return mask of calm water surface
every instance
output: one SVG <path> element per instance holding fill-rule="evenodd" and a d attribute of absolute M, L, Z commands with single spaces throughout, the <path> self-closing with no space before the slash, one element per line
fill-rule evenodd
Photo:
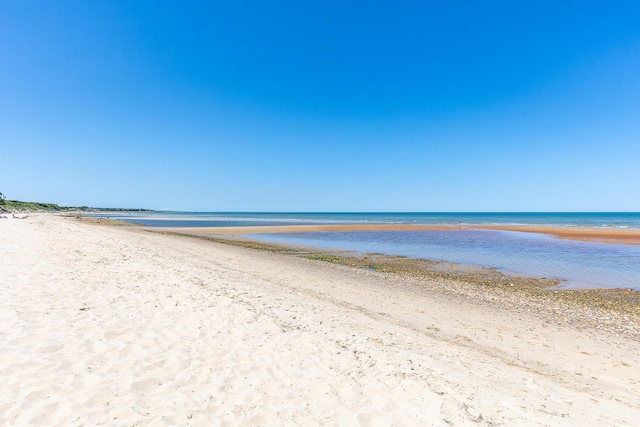
<path fill-rule="evenodd" d="M 557 239 L 550 236 L 532 233 L 485 230 L 456 230 L 452 231 L 389 231 L 256 234 L 246 236 L 266 241 L 311 246 L 324 249 L 334 249 L 356 251 L 362 253 L 373 252 L 444 261 L 470 265 L 495 267 L 502 272 L 565 280 L 562 287 L 577 288 L 627 288 L 640 289 L 640 245 L 607 244 Z"/>

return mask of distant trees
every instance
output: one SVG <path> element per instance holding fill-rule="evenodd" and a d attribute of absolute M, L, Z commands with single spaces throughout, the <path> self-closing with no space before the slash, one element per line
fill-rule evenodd
<path fill-rule="evenodd" d="M 6 198 L 4 194 L 1 191 L 0 194 L 0 204 L 4 204 L 5 198 Z"/>

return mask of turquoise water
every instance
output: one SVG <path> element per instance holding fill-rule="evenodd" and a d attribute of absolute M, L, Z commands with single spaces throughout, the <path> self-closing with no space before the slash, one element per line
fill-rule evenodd
<path fill-rule="evenodd" d="M 461 220 L 463 224 L 474 225 L 527 225 L 573 227 L 593 227 L 631 229 L 640 229 L 640 213 L 266 213 L 232 212 L 217 213 L 205 212 L 133 212 L 129 214 L 117 213 L 100 215 L 151 226 L 166 227 L 184 226 L 195 227 L 258 225 L 334 224 L 370 223 L 375 224 L 457 224 Z"/>
<path fill-rule="evenodd" d="M 532 233 L 485 230 L 449 230 L 445 231 L 363 231 L 269 234 L 251 235 L 249 237 L 280 243 L 296 244 L 320 248 L 383 253 L 472 265 L 493 267 L 507 273 L 564 280 L 563 286 L 571 288 L 630 288 L 640 290 L 640 245 L 608 244 L 557 239 L 550 236 Z M 157 212 L 99 215 L 154 227 L 211 227 L 269 225 L 353 224 L 403 224 L 466 225 L 527 225 L 569 227 L 591 227 L 611 229 L 640 229 L 640 213 L 253 213 Z"/>

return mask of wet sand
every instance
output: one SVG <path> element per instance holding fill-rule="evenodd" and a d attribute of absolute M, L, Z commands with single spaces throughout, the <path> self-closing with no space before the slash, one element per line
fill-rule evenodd
<path fill-rule="evenodd" d="M 617 229 L 613 230 L 607 229 L 579 228 L 547 227 L 523 226 L 477 226 L 476 229 L 486 229 L 535 233 L 551 235 L 557 238 L 605 243 L 628 244 L 636 245 L 640 244 L 640 230 L 625 230 Z"/>
<path fill-rule="evenodd" d="M 386 231 L 421 230 L 465 230 L 480 229 L 510 231 L 546 234 L 559 238 L 584 241 L 592 241 L 596 242 L 640 245 L 640 230 L 617 230 L 582 228 L 546 227 L 528 226 L 476 225 L 449 226 L 441 225 L 377 224 L 337 224 L 335 225 L 308 225 L 274 226 L 221 227 L 183 227 L 149 228 L 149 229 L 200 235 L 236 235 L 274 233 L 319 232 L 358 231 Z"/>

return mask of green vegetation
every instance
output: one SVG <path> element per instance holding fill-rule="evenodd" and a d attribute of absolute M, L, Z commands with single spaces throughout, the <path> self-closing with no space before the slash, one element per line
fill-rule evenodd
<path fill-rule="evenodd" d="M 28 202 L 19 201 L 15 200 L 2 200 L 2 203 L 0 205 L 0 211 L 8 212 L 17 211 L 38 212 L 42 212 L 57 211 L 66 210 L 65 208 L 61 208 L 59 205 L 50 203 Z"/>
<path fill-rule="evenodd" d="M 112 208 L 99 208 L 84 206 L 77 207 L 69 206 L 62 206 L 52 203 L 30 202 L 15 200 L 7 200 L 5 195 L 0 191 L 0 212 L 57 212 L 80 211 L 86 212 L 87 211 L 151 211 L 146 209 L 134 209 Z"/>

